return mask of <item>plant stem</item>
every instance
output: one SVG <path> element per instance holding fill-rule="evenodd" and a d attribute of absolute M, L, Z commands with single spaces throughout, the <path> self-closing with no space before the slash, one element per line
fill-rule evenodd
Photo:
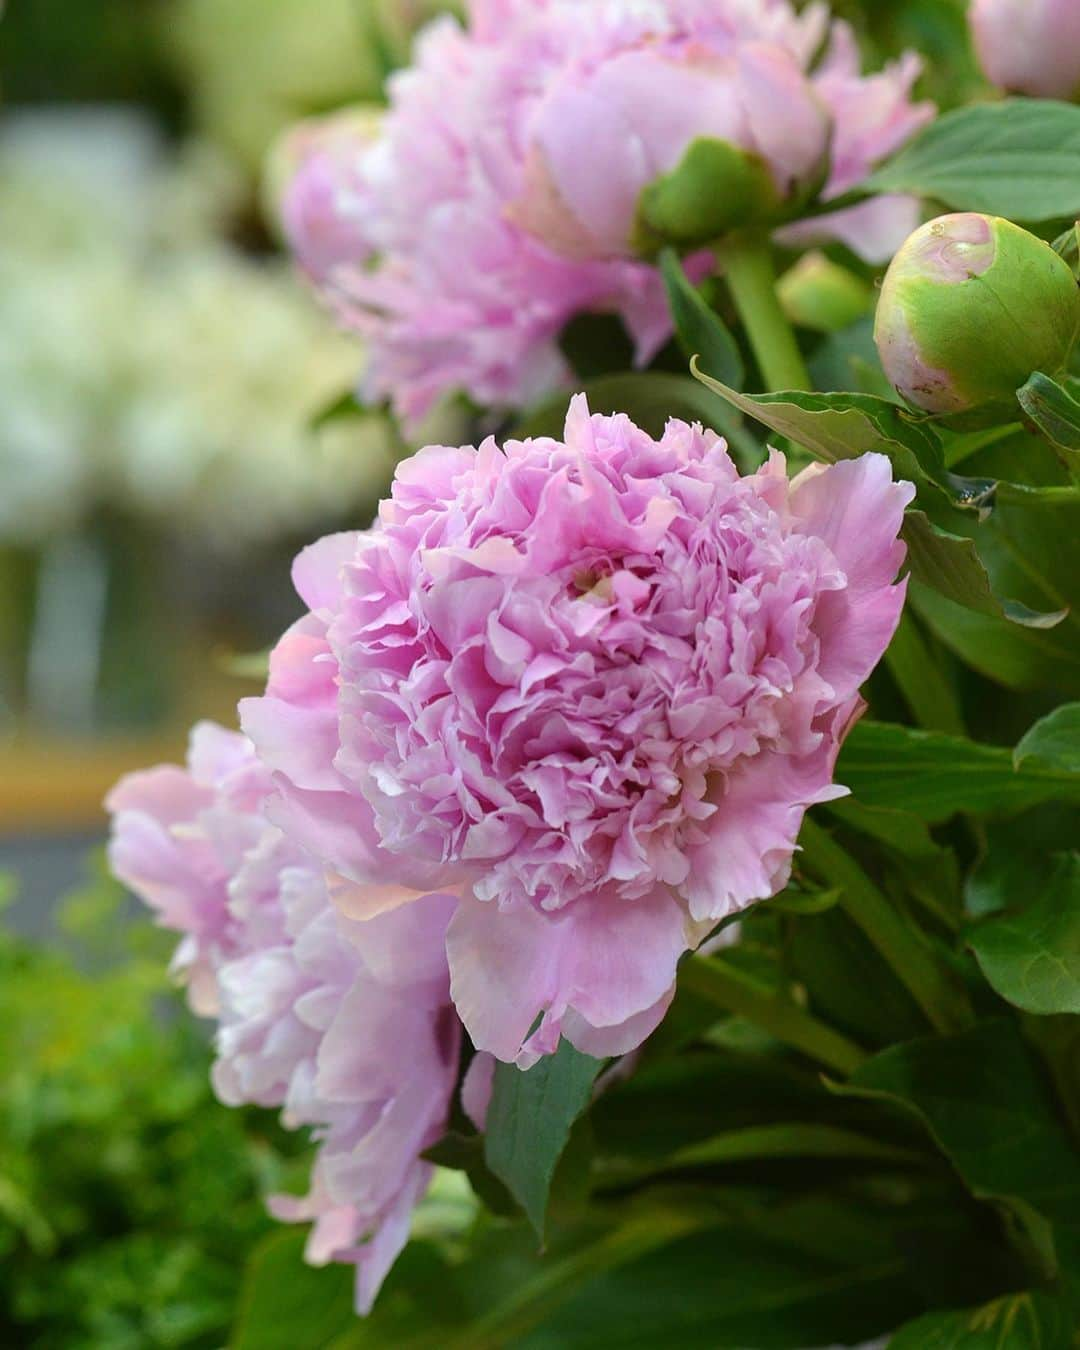
<path fill-rule="evenodd" d="M 810 390 L 812 385 L 792 328 L 781 307 L 776 291 L 776 280 L 768 238 L 735 235 L 728 238 L 717 249 L 717 257 L 723 268 L 734 303 L 745 328 L 764 380 L 771 391 Z"/>
<path fill-rule="evenodd" d="M 818 824 L 807 817 L 800 833 L 803 862 L 810 872 L 842 892 L 841 905 L 895 972 L 938 1032 L 948 1033 L 971 1026 L 973 1015 L 965 993 L 939 965 L 931 948 L 863 871 L 859 864 Z"/>
<path fill-rule="evenodd" d="M 966 736 L 966 730 L 961 710 L 954 691 L 930 651 L 916 622 L 909 612 L 905 611 L 886 654 L 886 664 L 907 705 L 921 727 L 957 736 Z"/>
<path fill-rule="evenodd" d="M 862 1049 L 792 1001 L 774 993 L 724 960 L 716 958 L 693 957 L 683 962 L 679 977 L 681 985 L 728 1012 L 746 1018 L 778 1040 L 795 1048 L 834 1071 L 848 1077 L 867 1057 Z"/>

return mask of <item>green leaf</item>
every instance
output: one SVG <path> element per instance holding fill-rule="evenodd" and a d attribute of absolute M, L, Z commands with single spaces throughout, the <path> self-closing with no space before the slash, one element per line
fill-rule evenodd
<path fill-rule="evenodd" d="M 1012 1294 L 980 1308 L 962 1311 L 931 1313 L 903 1327 L 889 1342 L 887 1350 L 1070 1350 L 1073 1344 L 1072 1320 L 1067 1307 L 1060 1300 L 1041 1293 Z"/>
<path fill-rule="evenodd" d="M 940 202 L 953 209 L 987 212 L 1018 221 L 1041 221 L 1080 214 L 1080 107 L 1054 101 L 1019 99 L 964 108 L 942 116 L 870 177 L 867 187 L 881 193 L 909 193 Z"/>
<path fill-rule="evenodd" d="M 1036 371 L 1017 393 L 1018 400 L 1026 415 L 1053 446 L 1067 465 L 1080 470 L 1080 403 L 1064 388 L 1045 374 Z"/>
<path fill-rule="evenodd" d="M 844 1091 L 865 1092 L 894 1102 L 919 1117 L 975 1198 L 994 1204 L 1007 1219 L 1017 1248 L 1044 1280 L 1052 1278 L 1058 1268 L 1080 1294 L 1080 1159 L 1060 1119 L 1057 1104 L 1014 1021 L 998 1018 L 956 1035 L 913 1041 L 886 1050 L 862 1067 Z"/>
<path fill-rule="evenodd" d="M 1048 801 L 1080 801 L 1080 774 L 1059 766 L 1042 766 L 1032 759 L 1015 768 L 1010 750 L 961 738 L 884 723 L 861 721 L 852 731 L 844 744 L 837 770 L 837 780 L 848 786 L 863 805 L 908 811 L 930 822 L 943 821 L 959 811 L 978 813 L 1019 810 Z"/>
<path fill-rule="evenodd" d="M 664 249 L 660 256 L 660 266 L 679 343 L 688 358 L 698 356 L 712 375 L 737 388 L 745 382 L 745 367 L 736 342 L 727 327 L 688 279 L 676 253 L 671 249 Z"/>
<path fill-rule="evenodd" d="M 1039 1015 L 1080 1014 L 1080 855 L 1074 854 L 1060 859 L 1049 881 L 1033 901 L 1017 911 L 996 915 L 974 927 L 967 939 L 988 981 L 1000 996 L 1025 1011 Z"/>
<path fill-rule="evenodd" d="M 1080 573 L 1080 490 L 1066 486 L 1032 487 L 1000 480 L 989 520 L 977 525 L 967 516 L 952 512 L 949 530 L 973 539 L 995 595 L 1017 602 L 1034 613 L 1066 615 L 1053 629 L 1021 625 L 964 608 L 925 587 L 913 584 L 910 595 L 917 612 L 931 627 L 941 642 L 974 668 L 1010 688 L 1045 688 L 1074 697 L 1080 695 L 1080 615 L 1071 607 Z"/>
<path fill-rule="evenodd" d="M 980 557 L 973 539 L 946 532 L 934 526 L 924 512 L 910 509 L 905 515 L 903 536 L 908 548 L 907 563 L 913 581 L 963 608 L 1028 628 L 1047 629 L 1055 627 L 1067 617 L 1067 609 L 1045 614 L 1037 612 L 1016 601 L 999 599 L 994 593 L 988 572 Z"/>
<path fill-rule="evenodd" d="M 930 481 L 943 492 L 954 506 L 984 512 L 995 487 L 989 480 L 962 479 L 946 470 L 940 439 L 928 421 L 887 400 L 870 394 L 782 392 L 757 395 L 743 394 L 706 375 L 695 360 L 690 369 L 702 383 L 743 412 L 807 449 L 815 458 L 830 464 L 872 451 L 887 455 L 899 476 Z"/>
<path fill-rule="evenodd" d="M 1019 742 L 1014 751 L 1014 765 L 1019 772 L 1025 765 L 1073 774 L 1080 774 L 1080 703 L 1072 703 L 1060 707 L 1034 725 Z"/>
<path fill-rule="evenodd" d="M 601 1062 L 580 1053 L 564 1038 L 554 1054 L 543 1058 L 524 1073 L 512 1065 L 497 1064 L 486 1124 L 485 1153 L 488 1165 L 521 1204 L 538 1235 L 543 1240 L 548 1199 L 555 1168 L 569 1138 L 571 1128 L 588 1103 Z"/>
<path fill-rule="evenodd" d="M 315 1268 L 303 1262 L 307 1233 L 297 1228 L 270 1233 L 253 1251 L 245 1268 L 236 1321 L 228 1350 L 262 1350 L 271 1345 L 289 1346 L 289 1350 L 323 1350 L 334 1337 L 349 1330 L 356 1318 L 353 1302 L 353 1272 L 350 1266 L 337 1265 Z"/>
<path fill-rule="evenodd" d="M 987 832 L 981 856 L 965 880 L 964 895 L 966 913 L 973 919 L 983 918 L 1023 903 L 1046 886 L 1057 864 L 1058 856 L 1072 847 L 1080 836 L 1080 808 L 1052 801 L 1007 820 L 995 821 L 993 830 Z"/>

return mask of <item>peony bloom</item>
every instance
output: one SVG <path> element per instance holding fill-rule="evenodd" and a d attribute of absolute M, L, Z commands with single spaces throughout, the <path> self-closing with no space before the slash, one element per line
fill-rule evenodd
<path fill-rule="evenodd" d="M 123 779 L 107 800 L 115 819 L 109 858 L 117 875 L 158 912 L 163 924 L 184 934 L 175 966 L 187 977 L 195 1010 L 218 1018 L 213 1082 L 222 1102 L 282 1106 L 286 1126 L 312 1126 L 319 1145 L 310 1194 L 303 1198 L 277 1196 L 270 1204 L 278 1218 L 316 1221 L 307 1250 L 311 1262 L 348 1261 L 357 1267 L 357 1309 L 366 1312 L 408 1234 L 410 1215 L 430 1180 L 431 1168 L 419 1156 L 443 1131 L 457 1074 L 460 1029 L 449 1002 L 444 933 L 454 901 L 438 894 L 361 925 L 341 918 L 329 902 L 321 867 L 266 820 L 262 812 L 273 786 L 245 738 L 205 723 L 194 731 L 187 770 L 167 765 Z"/>
<path fill-rule="evenodd" d="M 284 832 L 329 864 L 332 899 L 358 922 L 436 889 L 459 896 L 446 934 L 453 1000 L 476 1048 L 524 1065 L 555 1048 L 561 1035 L 597 1057 L 630 1051 L 657 1025 L 672 995 L 678 960 L 721 920 L 785 885 L 807 806 L 844 793 L 831 780 L 839 744 L 861 709 L 858 689 L 880 658 L 898 622 L 905 587 L 893 583 L 905 553 L 897 535 L 911 486 L 892 482 L 888 460 L 875 455 L 807 471 L 789 484 L 778 453 L 757 473 L 741 479 L 718 436 L 674 420 L 657 443 L 624 417 L 591 416 L 581 396 L 568 413 L 565 437 L 468 448 L 430 447 L 402 464 L 373 530 L 330 537 L 299 555 L 293 577 L 308 610 L 273 653 L 267 695 L 241 704 L 242 722 L 279 789 L 270 811 Z"/>
<path fill-rule="evenodd" d="M 325 237 L 339 237 L 322 208 L 341 211 L 343 233 L 359 228 L 352 264 L 311 268 L 310 232 L 290 225 L 297 250 L 344 322 L 370 337 L 367 397 L 392 399 L 400 414 L 415 422 L 441 394 L 462 390 L 482 406 L 519 406 L 569 379 L 557 340 L 568 320 L 586 310 L 621 314 L 645 363 L 671 333 L 664 294 L 656 269 L 637 255 L 668 236 L 691 250 L 734 224 L 790 219 L 822 189 L 825 200 L 843 192 L 933 115 L 930 106 L 909 101 L 919 64 L 913 56 L 869 79 L 862 78 L 851 32 L 817 3 L 798 15 L 788 0 L 616 0 L 602 5 L 572 0 L 473 0 L 467 29 L 448 16 L 429 26 L 417 43 L 415 64 L 390 82 L 391 107 L 376 144 L 337 169 L 324 157 L 321 168 L 336 176 L 313 188 L 303 167 L 285 202 L 285 219 L 306 216 L 315 197 Z M 673 175 L 692 191 L 652 201 Z M 861 244 L 860 215 L 841 221 L 845 237 Z M 874 249 L 888 243 L 875 214 L 866 243 Z M 362 218 L 352 208 L 366 193 L 370 208 Z M 913 222 L 903 214 L 897 244 Z M 815 67 L 816 50 L 828 39 L 825 56 Z"/>
<path fill-rule="evenodd" d="M 364 153 L 376 139 L 381 122 L 381 111 L 374 107 L 356 106 L 327 117 L 299 123 L 284 136 L 271 155 L 268 174 L 271 207 L 280 210 L 280 225 L 299 264 L 313 280 L 331 283 L 337 267 L 363 265 L 370 256 L 370 246 L 364 234 L 364 221 L 372 209 L 363 172 Z"/>
<path fill-rule="evenodd" d="M 973 0 L 970 19 L 976 50 L 984 71 L 992 82 L 1010 91 L 1045 98 L 1080 99 L 1080 9 L 1075 0 Z"/>

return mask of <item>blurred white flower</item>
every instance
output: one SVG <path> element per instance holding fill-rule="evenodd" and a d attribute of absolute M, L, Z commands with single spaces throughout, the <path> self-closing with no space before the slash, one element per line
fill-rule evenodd
<path fill-rule="evenodd" d="M 312 428 L 318 413 L 348 388 L 358 370 L 358 348 L 333 331 L 284 265 L 252 262 L 222 248 L 209 247 L 168 258 L 156 268 L 142 298 L 132 363 L 132 386 L 115 422 L 119 494 L 138 510 L 204 532 L 220 546 L 235 546 L 300 530 L 315 520 L 342 518 L 347 508 L 374 496 L 391 475 L 395 460 L 392 434 L 382 416 L 356 417 Z"/>
<path fill-rule="evenodd" d="M 14 114 L 0 128 L 0 541 L 29 545 L 75 525 L 99 504 L 118 505 L 222 546 L 237 547 L 339 520 L 355 523 L 357 510 L 376 498 L 391 473 L 396 450 L 392 431 L 382 415 L 358 416 L 313 428 L 316 415 L 357 381 L 363 357 L 357 342 L 336 333 L 283 260 L 252 260 L 220 237 L 244 190 L 221 153 L 198 145 L 167 161 L 153 130 L 135 116 L 104 108 Z"/>

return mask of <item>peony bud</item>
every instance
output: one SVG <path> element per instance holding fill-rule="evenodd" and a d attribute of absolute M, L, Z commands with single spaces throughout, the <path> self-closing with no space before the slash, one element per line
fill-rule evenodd
<path fill-rule="evenodd" d="M 825 333 L 840 332 L 870 313 L 873 306 L 873 292 L 869 284 L 849 270 L 831 261 L 821 251 L 813 251 L 805 254 L 778 282 L 777 291 L 782 307 L 789 320 L 801 327 Z"/>
<path fill-rule="evenodd" d="M 301 122 L 290 130 L 272 151 L 266 171 L 266 191 L 271 217 L 276 219 L 299 263 L 316 283 L 327 284 L 338 267 L 365 264 L 372 251 L 364 231 L 368 194 L 361 173 L 362 161 L 378 134 L 383 114 L 377 107 L 358 105 L 324 118 Z"/>
<path fill-rule="evenodd" d="M 904 243 L 886 274 L 877 310 L 875 338 L 885 372 L 899 393 L 912 405 L 935 414 L 967 413 L 1012 404 L 1015 392 L 1036 369 L 1054 375 L 1063 369 L 1080 333 L 1080 292 L 1068 266 L 1046 243 L 1011 222 L 993 217 L 969 213 L 943 216 L 921 227 Z"/>
<path fill-rule="evenodd" d="M 984 71 L 992 82 L 1010 91 L 1038 97 L 1080 100 L 1080 3 L 1076 0 L 975 0 L 969 15 L 976 50 Z"/>
<path fill-rule="evenodd" d="M 826 107 L 789 51 L 763 43 L 745 43 L 732 55 L 720 56 L 694 46 L 682 52 L 647 46 L 621 53 L 587 73 L 572 72 L 547 95 L 533 119 L 524 193 L 509 213 L 515 221 L 563 256 L 578 258 L 616 257 L 651 252 L 666 243 L 688 248 L 709 243 L 734 228 L 790 219 L 825 182 L 831 121 Z"/>

